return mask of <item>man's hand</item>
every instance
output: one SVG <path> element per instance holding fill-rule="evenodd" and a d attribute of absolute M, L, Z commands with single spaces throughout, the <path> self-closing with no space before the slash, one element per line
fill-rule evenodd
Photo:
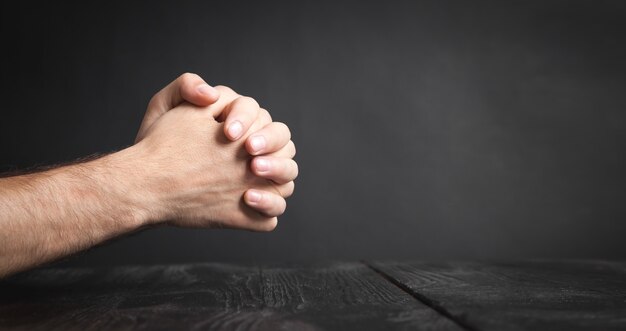
<path fill-rule="evenodd" d="M 219 96 L 210 92 L 205 96 L 192 93 L 197 85 L 189 83 L 184 77 L 177 87 L 162 91 L 153 98 L 141 128 L 135 145 L 115 153 L 93 160 L 20 176 L 0 178 L 0 278 L 85 249 L 117 236 L 137 230 L 147 225 L 168 223 L 179 226 L 225 227 L 262 231 L 272 230 L 285 208 L 285 198 L 291 195 L 298 168 L 293 159 L 295 149 L 288 129 L 284 124 L 272 122 L 271 117 L 252 98 L 242 97 L 227 87 L 217 87 Z M 200 107 L 184 104 L 170 108 L 185 98 L 210 104 Z M 242 124 L 238 134 L 228 134 L 237 123 Z"/>
<path fill-rule="evenodd" d="M 293 192 L 294 186 L 293 181 L 285 182 L 285 178 L 289 178 L 292 174 L 295 163 L 291 160 L 296 152 L 294 143 L 290 139 L 290 132 L 286 125 L 277 122 L 273 124 L 270 114 L 264 109 L 260 108 L 256 101 L 238 94 L 226 86 L 211 87 L 200 76 L 190 73 L 185 73 L 154 95 L 150 101 L 136 138 L 136 143 L 143 140 L 148 130 L 160 117 L 173 108 L 185 102 L 198 106 L 207 106 L 212 105 L 211 113 L 218 121 L 223 122 L 224 134 L 230 141 L 236 141 L 244 137 L 248 137 L 245 142 L 246 148 L 250 155 L 259 156 L 252 159 L 251 164 L 251 169 L 257 176 L 273 180 L 279 184 L 284 184 L 282 192 Z M 253 202 L 250 198 L 244 201 L 252 208 L 262 212 L 269 207 Z M 252 124 L 259 119 L 265 126 L 250 136 Z"/>
<path fill-rule="evenodd" d="M 133 147 L 131 163 L 141 167 L 146 176 L 135 177 L 135 182 L 142 187 L 143 195 L 148 198 L 143 208 L 149 211 L 149 218 L 158 222 L 168 220 L 173 225 L 199 227 L 222 227 L 264 231 L 272 230 L 276 226 L 277 216 L 283 213 L 286 205 L 284 198 L 292 193 L 293 186 L 287 185 L 297 176 L 297 168 L 289 154 L 273 156 L 281 160 L 290 160 L 290 169 L 276 179 L 283 184 L 254 175 L 249 168 L 249 156 L 241 143 L 228 141 L 223 134 L 223 124 L 218 123 L 214 117 L 222 106 L 217 104 L 202 108 L 184 104 L 162 115 L 146 132 L 145 138 Z M 268 127 L 271 123 L 268 115 L 263 115 L 253 123 L 250 131 L 254 132 Z M 254 102 L 249 98 L 239 98 L 227 106 L 233 112 Z M 249 208 L 241 202 L 245 192 L 246 201 L 262 213 Z M 281 139 L 289 139 L 286 131 Z"/>

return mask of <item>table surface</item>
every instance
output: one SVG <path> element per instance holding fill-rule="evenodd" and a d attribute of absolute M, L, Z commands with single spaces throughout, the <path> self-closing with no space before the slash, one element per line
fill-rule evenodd
<path fill-rule="evenodd" d="M 346 263 L 262 265 L 201 264 L 78 269 L 56 268 L 40 269 L 18 275 L 0 282 L 0 329 L 46 330 L 53 329 L 67 330 L 184 329 L 267 330 L 387 330 L 391 329 L 430 330 L 626 330 L 626 263 L 599 261 L 524 261 L 520 262 L 478 262 L 438 263 L 416 262 L 352 262 Z"/>

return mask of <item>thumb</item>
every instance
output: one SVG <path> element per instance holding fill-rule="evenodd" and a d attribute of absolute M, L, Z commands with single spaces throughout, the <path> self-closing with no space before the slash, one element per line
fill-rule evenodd
<path fill-rule="evenodd" d="M 136 143 L 143 139 L 149 127 L 162 115 L 166 112 L 186 101 L 197 106 L 208 106 L 214 103 L 218 100 L 220 95 L 219 91 L 208 84 L 197 74 L 188 73 L 184 73 L 152 97 L 150 101 L 139 130 L 135 142 Z"/>

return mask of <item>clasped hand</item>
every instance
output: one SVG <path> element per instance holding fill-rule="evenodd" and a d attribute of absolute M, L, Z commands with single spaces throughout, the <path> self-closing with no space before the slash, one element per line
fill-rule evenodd
<path fill-rule="evenodd" d="M 225 86 L 210 87 L 198 75 L 184 74 L 154 96 L 150 102 L 137 136 L 135 145 L 131 147 L 137 170 L 142 178 L 141 190 L 147 194 L 147 203 L 143 206 L 147 217 L 155 222 L 166 222 L 175 226 L 236 228 L 257 231 L 271 231 L 277 226 L 277 217 L 285 211 L 287 198 L 294 192 L 294 181 L 298 174 L 298 165 L 293 159 L 296 152 L 289 128 L 285 124 L 273 121 L 268 111 L 260 107 L 254 99 L 239 94 Z"/>

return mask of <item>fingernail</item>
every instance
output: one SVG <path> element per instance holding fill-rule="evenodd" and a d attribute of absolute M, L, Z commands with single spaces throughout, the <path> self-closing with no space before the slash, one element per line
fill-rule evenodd
<path fill-rule="evenodd" d="M 258 172 L 265 172 L 269 170 L 270 166 L 269 161 L 265 159 L 259 158 L 254 162 L 256 163 L 255 165 Z"/>
<path fill-rule="evenodd" d="M 240 137 L 243 128 L 241 123 L 239 121 L 235 121 L 231 123 L 228 129 L 228 132 L 231 137 L 231 138 L 236 139 Z"/>
<path fill-rule="evenodd" d="M 218 91 L 214 89 L 214 88 L 207 84 L 202 84 L 197 87 L 198 92 L 205 95 L 209 96 L 214 95 Z"/>
<path fill-rule="evenodd" d="M 262 196 L 261 195 L 259 192 L 253 191 L 248 191 L 247 197 L 248 195 L 248 200 L 249 202 L 253 202 L 255 203 L 260 201 Z"/>
<path fill-rule="evenodd" d="M 258 152 L 262 150 L 266 147 L 266 142 L 264 137 L 262 136 L 256 136 L 252 138 L 251 139 L 250 144 L 252 149 L 254 152 Z"/>

